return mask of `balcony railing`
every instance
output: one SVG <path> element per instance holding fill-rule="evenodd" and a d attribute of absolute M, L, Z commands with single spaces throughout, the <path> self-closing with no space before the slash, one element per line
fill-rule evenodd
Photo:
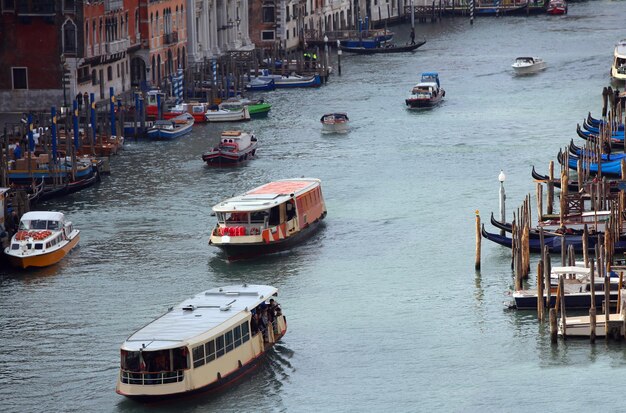
<path fill-rule="evenodd" d="M 123 8 L 123 0 L 105 0 L 105 11 L 111 11 L 118 10 Z"/>
<path fill-rule="evenodd" d="M 178 32 L 176 31 L 174 32 L 168 33 L 164 35 L 164 44 L 170 44 L 177 43 L 178 41 Z"/>
<path fill-rule="evenodd" d="M 129 47 L 130 43 L 129 39 L 118 39 L 120 40 L 113 41 L 106 44 L 105 45 L 105 51 L 107 55 L 115 54 L 118 53 L 126 51 Z"/>

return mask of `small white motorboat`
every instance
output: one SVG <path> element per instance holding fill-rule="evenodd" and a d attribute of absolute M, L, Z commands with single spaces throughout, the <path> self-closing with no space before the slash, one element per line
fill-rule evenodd
<path fill-rule="evenodd" d="M 228 110 L 219 108 L 216 104 L 207 110 L 205 114 L 206 120 L 209 122 L 229 122 L 250 120 L 250 115 L 248 107 L 244 106 L 237 110 Z"/>
<path fill-rule="evenodd" d="M 335 112 L 333 113 L 328 113 L 323 115 L 320 120 L 322 124 L 322 131 L 326 133 L 347 133 L 349 130 L 349 119 L 346 112 Z"/>
<path fill-rule="evenodd" d="M 517 57 L 515 61 L 512 65 L 513 70 L 514 69 L 515 73 L 519 75 L 532 74 L 540 71 L 546 69 L 546 64 L 541 58 L 533 57 Z"/>

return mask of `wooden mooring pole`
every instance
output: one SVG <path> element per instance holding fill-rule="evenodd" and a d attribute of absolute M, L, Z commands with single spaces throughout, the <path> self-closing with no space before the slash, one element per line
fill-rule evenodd
<path fill-rule="evenodd" d="M 477 209 L 475 213 L 476 227 L 476 247 L 475 266 L 475 270 L 480 270 L 481 266 L 481 227 L 479 211 Z"/>

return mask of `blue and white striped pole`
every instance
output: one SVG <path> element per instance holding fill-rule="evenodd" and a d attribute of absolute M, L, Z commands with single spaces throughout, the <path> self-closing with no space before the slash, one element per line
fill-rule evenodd
<path fill-rule="evenodd" d="M 181 104 L 183 101 L 183 77 L 184 79 L 182 67 L 177 70 L 177 75 L 173 76 L 173 92 L 176 97 L 176 104 Z"/>
<path fill-rule="evenodd" d="M 79 141 L 79 129 L 78 114 L 79 116 L 78 108 L 78 104 L 77 100 L 73 99 L 73 123 L 74 141 L 74 145 L 76 150 L 78 150 L 80 146 Z"/>
<path fill-rule="evenodd" d="M 116 135 L 115 114 L 115 103 L 114 88 L 110 86 L 110 114 L 111 132 L 111 136 L 115 136 Z"/>
<path fill-rule="evenodd" d="M 33 125 L 32 114 L 29 113 L 27 119 L 28 133 L 29 150 L 30 152 L 34 152 L 35 146 L 33 132 Z"/>
<path fill-rule="evenodd" d="M 470 25 L 473 25 L 474 19 L 474 14 L 475 0 L 470 0 Z"/>
<path fill-rule="evenodd" d="M 91 92 L 90 96 L 91 110 L 90 116 L 91 115 L 92 138 L 93 145 L 97 144 L 96 143 L 96 129 L 97 131 L 96 122 L 96 109 L 95 94 Z"/>

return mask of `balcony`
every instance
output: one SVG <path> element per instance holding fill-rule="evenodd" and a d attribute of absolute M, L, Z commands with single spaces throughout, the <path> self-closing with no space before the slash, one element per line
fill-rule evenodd
<path fill-rule="evenodd" d="M 54 0 L 25 0 L 17 3 L 17 14 L 20 16 L 54 16 L 56 12 Z"/>
<path fill-rule="evenodd" d="M 178 32 L 176 31 L 174 32 L 168 33 L 164 35 L 164 44 L 168 45 L 171 44 L 178 43 Z"/>
<path fill-rule="evenodd" d="M 130 45 L 130 43 L 129 39 L 118 39 L 120 40 L 113 41 L 106 44 L 105 45 L 105 54 L 109 55 L 116 54 L 118 53 L 127 51 Z"/>

